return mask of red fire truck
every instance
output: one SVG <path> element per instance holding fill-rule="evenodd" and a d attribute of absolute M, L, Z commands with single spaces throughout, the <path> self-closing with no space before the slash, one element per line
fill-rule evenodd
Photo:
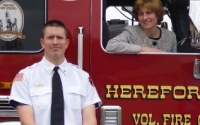
<path fill-rule="evenodd" d="M 134 25 L 137 23 L 132 15 L 132 6 L 135 0 L 34 0 L 30 1 L 16 0 L 1 0 L 0 3 L 0 125 L 17 125 L 18 117 L 15 109 L 8 105 L 8 100 L 13 79 L 19 70 L 36 62 L 40 61 L 44 53 L 39 41 L 42 26 L 47 20 L 56 19 L 60 20 L 65 23 L 69 33 L 70 44 L 65 54 L 69 62 L 79 65 L 84 70 L 90 74 L 92 78 L 103 103 L 102 107 L 97 110 L 98 125 L 200 125 L 200 110 L 199 106 L 200 96 L 200 62 L 199 37 L 200 19 L 198 10 L 200 3 L 198 0 L 162 0 L 164 7 L 165 5 L 166 15 L 170 21 L 163 22 L 161 26 L 167 27 L 175 33 L 178 42 L 177 53 L 147 53 L 133 54 L 129 53 L 125 54 L 110 53 L 105 50 L 107 41 L 121 32 L 124 26 L 129 25 Z M 110 12 L 111 7 L 118 10 Z M 116 12 L 120 12 L 117 15 L 113 16 Z M 125 19 L 118 18 L 121 16 L 125 17 Z"/>

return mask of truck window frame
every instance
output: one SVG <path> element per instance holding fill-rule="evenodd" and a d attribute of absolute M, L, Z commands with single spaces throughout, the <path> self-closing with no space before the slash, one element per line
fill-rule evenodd
<path fill-rule="evenodd" d="M 106 16 L 107 12 L 106 11 L 111 7 L 118 7 L 118 8 L 122 6 L 125 6 L 127 1 L 126 1 L 124 5 L 119 4 L 119 1 L 115 3 L 117 5 L 112 5 L 115 2 L 113 1 L 112 0 L 113 3 L 108 3 L 108 6 L 107 3 L 104 2 L 106 1 L 102 1 L 102 14 L 101 31 L 101 44 L 102 48 L 106 53 L 110 53 L 111 52 L 107 52 L 105 49 L 106 43 L 109 42 L 104 40 L 109 38 L 104 38 L 109 36 L 104 35 L 108 33 L 104 33 L 106 28 L 107 31 L 105 32 L 109 32 L 109 27 L 105 28 L 106 27 L 105 24 L 108 23 L 107 14 Z M 170 54 L 187 54 L 200 53 L 200 49 L 195 49 L 196 45 L 195 45 L 191 43 L 190 45 L 191 47 L 190 46 L 191 51 L 182 51 L 184 52 L 180 51 L 179 53 L 178 49 L 179 51 L 179 46 L 183 47 L 181 46 L 183 45 L 178 45 L 177 48 L 177 53 L 160 53 L 152 52 L 154 53 L 150 52 L 152 53 L 146 52 L 141 52 L 141 54 Z M 167 22 L 168 26 L 168 30 L 173 31 L 173 28 L 172 23 L 170 17 L 169 18 L 167 14 L 165 14 L 163 22 Z M 179 44 L 184 43 L 184 39 L 186 42 L 187 38 L 186 41 L 184 38 L 179 41 L 177 39 L 177 43 Z M 189 15 L 190 17 L 193 16 L 192 13 L 191 14 L 189 9 Z M 191 0 L 189 1 L 192 2 L 197 2 L 199 1 Z M 188 41 L 190 42 L 191 40 L 189 36 L 187 43 Z M 122 18 L 118 18 L 119 16 L 119 14 L 116 19 L 120 19 Z M 196 47 L 200 48 L 200 44 Z M 129 26 L 131 22 L 129 20 Z M 191 20 L 190 24 L 192 22 Z M 198 41 L 199 39 L 199 38 L 197 39 Z M 200 5 L 200 0 L 199 3 Z M 130 7 L 130 2 L 129 5 Z M 107 2 L 109 2 L 108 0 Z M 196 38 L 194 39 L 196 40 Z"/>

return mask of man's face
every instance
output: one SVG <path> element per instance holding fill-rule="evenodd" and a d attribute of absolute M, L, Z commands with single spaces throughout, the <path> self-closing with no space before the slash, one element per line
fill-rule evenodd
<path fill-rule="evenodd" d="M 69 40 L 66 37 L 65 30 L 61 27 L 49 27 L 51 26 L 47 27 L 46 28 L 44 32 L 44 38 L 41 38 L 40 43 L 41 41 L 41 44 L 45 51 L 45 54 L 46 58 L 51 59 L 49 60 L 56 59 L 60 59 L 64 58 L 64 55 L 65 51 L 67 48 L 69 44 Z"/>

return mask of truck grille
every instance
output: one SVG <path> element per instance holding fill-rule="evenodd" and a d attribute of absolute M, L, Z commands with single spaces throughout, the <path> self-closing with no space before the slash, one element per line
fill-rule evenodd
<path fill-rule="evenodd" d="M 16 109 L 9 105 L 8 100 L 9 102 L 9 97 L 7 96 L 0 96 L 0 117 L 18 117 Z"/>

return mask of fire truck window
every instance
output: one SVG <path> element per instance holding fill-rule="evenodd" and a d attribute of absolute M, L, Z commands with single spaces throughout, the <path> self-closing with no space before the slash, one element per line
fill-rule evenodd
<path fill-rule="evenodd" d="M 34 53 L 39 51 L 42 50 L 40 43 L 41 30 L 46 20 L 46 9 L 45 11 L 46 1 L 44 0 L 35 0 L 27 2 L 23 0 L 19 0 L 15 1 L 1 1 L 0 4 L 0 52 L 3 53 Z"/>
<path fill-rule="evenodd" d="M 199 22 L 200 18 L 199 14 L 200 16 L 200 10 L 199 5 L 200 7 L 200 1 L 197 1 L 194 0 L 190 1 L 190 7 L 191 5 L 189 13 L 190 17 L 190 29 L 191 45 L 192 47 L 200 49 L 200 24 Z"/>
<path fill-rule="evenodd" d="M 105 15 L 103 15 L 104 19 L 103 17 L 103 26 L 102 24 L 103 33 L 102 37 L 103 37 L 102 41 L 103 43 L 103 47 L 105 48 L 107 44 L 108 40 L 116 36 L 122 32 L 124 27 L 128 25 L 131 25 L 132 16 L 131 16 L 130 12 L 125 11 L 127 10 L 121 10 L 123 9 L 119 6 L 111 6 L 107 8 L 105 8 Z M 132 9 L 131 7 L 130 9 Z"/>
<path fill-rule="evenodd" d="M 131 25 L 138 25 L 138 23 L 132 16 L 132 10 L 133 10 L 132 6 L 109 6 L 106 10 L 105 21 L 103 21 L 103 47 L 105 48 L 109 39 L 111 39 L 116 36 L 120 34 L 126 26 Z M 165 14 L 164 19 L 162 25 L 159 25 L 159 27 L 164 27 L 171 31 L 172 31 L 172 24 L 170 18 L 166 15 Z"/>
<path fill-rule="evenodd" d="M 119 6 L 113 7 L 115 6 L 110 6 L 112 7 L 108 7 L 106 11 L 106 21 L 107 21 L 110 34 L 110 38 L 112 38 L 116 36 L 122 32 L 124 27 L 129 26 L 127 25 L 132 25 L 132 7 L 126 7 L 126 9 L 126 10 Z M 130 8 L 130 10 L 127 9 L 128 8 Z"/>
<path fill-rule="evenodd" d="M 200 53 L 200 22 L 199 24 L 200 16 L 200 10 L 199 5 L 200 7 L 200 1 L 194 0 L 190 0 L 188 1 L 182 2 L 178 2 L 162 1 L 165 9 L 166 13 L 162 22 L 159 26 L 167 29 L 175 33 L 177 41 L 177 53 Z M 106 0 L 103 2 L 102 25 L 102 45 L 103 47 L 106 52 L 105 48 L 107 44 L 108 40 L 116 36 L 122 32 L 124 27 L 128 26 L 129 25 L 138 25 L 138 23 L 132 16 L 132 7 L 133 3 L 131 1 L 127 0 L 123 2 L 119 2 L 121 1 L 119 0 L 112 1 Z"/>

